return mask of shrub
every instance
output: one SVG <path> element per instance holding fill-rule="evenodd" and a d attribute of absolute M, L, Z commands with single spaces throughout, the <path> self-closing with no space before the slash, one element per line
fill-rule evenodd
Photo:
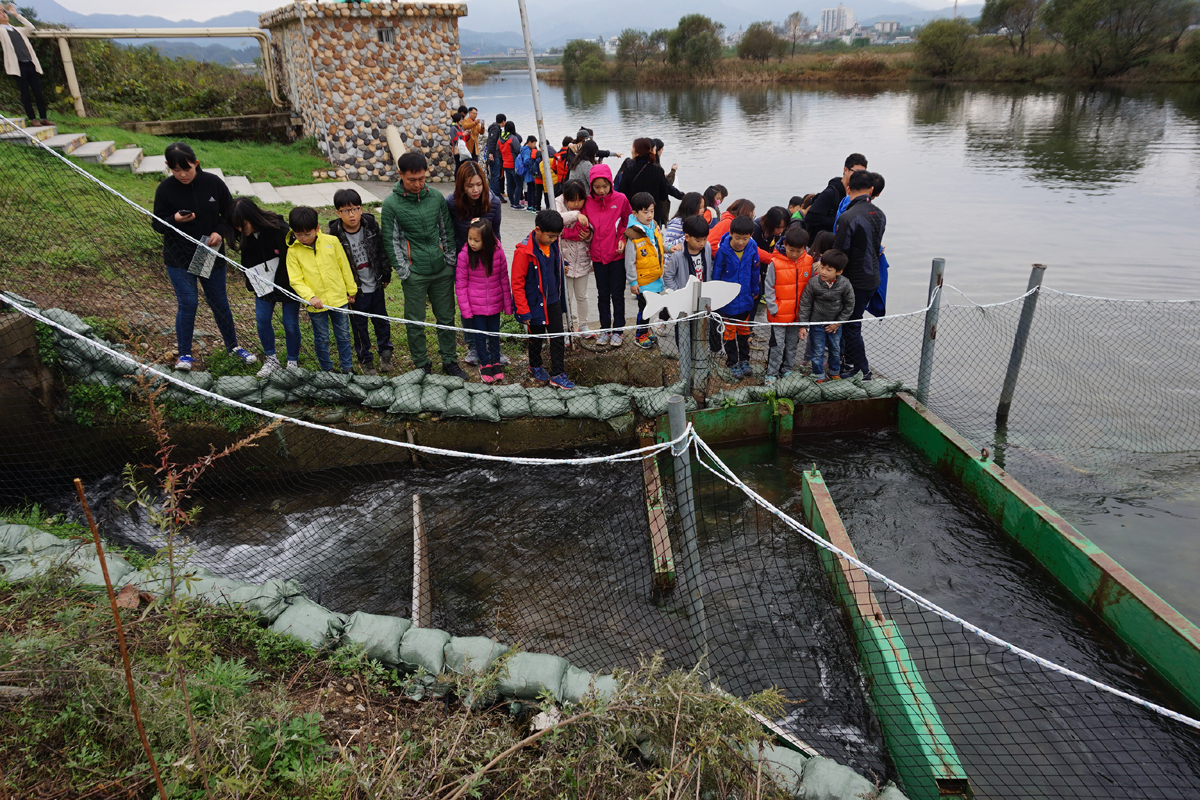
<path fill-rule="evenodd" d="M 849 78 L 865 78 L 876 77 L 887 72 L 889 68 L 886 60 L 881 56 L 869 53 L 839 56 L 833 63 L 832 71 L 841 76 Z"/>
<path fill-rule="evenodd" d="M 950 76 L 965 69 L 973 57 L 972 36 L 975 32 L 974 26 L 966 20 L 960 19 L 938 19 L 931 22 L 921 29 L 917 45 L 918 56 L 923 68 L 931 74 L 937 76 Z"/>
<path fill-rule="evenodd" d="M 600 45 L 594 42 L 588 42 L 581 39 L 576 39 L 568 42 L 564 49 L 562 57 L 562 70 L 564 79 L 570 81 L 592 81 L 603 80 L 607 77 L 606 56 Z"/>

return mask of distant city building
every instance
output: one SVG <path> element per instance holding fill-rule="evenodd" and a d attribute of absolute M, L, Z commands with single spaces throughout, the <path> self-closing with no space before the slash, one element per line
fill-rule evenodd
<path fill-rule="evenodd" d="M 897 36 L 893 41 L 894 44 L 911 44 L 914 40 L 909 36 Z"/>
<path fill-rule="evenodd" d="M 886 35 L 895 34 L 899 29 L 899 23 L 895 21 L 880 21 L 875 23 L 873 27 L 876 32 Z"/>
<path fill-rule="evenodd" d="M 725 38 L 725 45 L 728 47 L 737 47 L 740 43 L 744 36 L 744 30 L 740 27 L 736 32 L 729 33 Z"/>
<path fill-rule="evenodd" d="M 619 36 L 613 36 L 602 43 L 603 48 L 606 54 L 612 56 L 616 54 L 618 48 L 619 40 Z"/>
<path fill-rule="evenodd" d="M 821 34 L 828 36 L 834 36 L 855 27 L 855 17 L 853 9 L 840 5 L 835 8 L 822 9 L 819 28 Z"/>
<path fill-rule="evenodd" d="M 525 57 L 526 53 L 525 48 L 520 48 L 508 47 L 507 50 L 507 55 L 510 57 Z"/>

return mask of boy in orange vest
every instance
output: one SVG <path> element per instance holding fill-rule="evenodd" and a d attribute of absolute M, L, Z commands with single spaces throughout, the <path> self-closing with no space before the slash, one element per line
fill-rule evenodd
<path fill-rule="evenodd" d="M 769 322 L 784 325 L 772 328 L 765 382 L 768 386 L 792 371 L 798 343 L 804 334 L 798 316 L 802 294 L 812 275 L 813 260 L 807 249 L 809 237 L 801 225 L 791 225 L 786 230 L 784 237 L 785 253 L 774 252 L 766 272 L 764 290 Z"/>

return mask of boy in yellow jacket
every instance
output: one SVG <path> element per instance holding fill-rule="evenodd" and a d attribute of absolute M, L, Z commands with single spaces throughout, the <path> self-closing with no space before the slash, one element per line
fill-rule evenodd
<path fill-rule="evenodd" d="M 318 213 L 312 208 L 300 206 L 289 213 L 289 225 L 292 230 L 288 237 L 287 267 L 289 280 L 294 291 L 308 302 L 307 311 L 312 325 L 315 350 L 322 372 L 333 370 L 329 349 L 329 329 L 331 320 L 342 374 L 352 374 L 352 350 L 349 318 L 343 309 L 353 301 L 357 290 L 354 276 L 343 248 L 337 237 L 320 233 Z"/>
<path fill-rule="evenodd" d="M 643 314 L 646 304 L 643 291 L 662 292 L 664 288 L 663 273 L 667 255 L 660 230 L 654 220 L 656 205 L 654 197 L 646 192 L 638 192 L 630 200 L 633 213 L 628 219 L 626 231 L 625 270 L 630 292 L 636 296 L 638 301 L 638 311 L 635 344 L 644 349 L 652 347 L 656 339 L 645 326 Z"/>

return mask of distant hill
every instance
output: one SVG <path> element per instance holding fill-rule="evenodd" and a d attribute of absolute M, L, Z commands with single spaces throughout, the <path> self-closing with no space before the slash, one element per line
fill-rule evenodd
<path fill-rule="evenodd" d="M 241 49 L 233 48 L 220 44 L 199 44 L 187 39 L 167 40 L 130 40 L 123 42 L 133 46 L 142 45 L 153 45 L 162 55 L 171 58 L 185 58 L 197 61 L 231 65 L 236 64 L 250 64 L 262 56 L 256 42 L 253 46 Z M 231 42 L 244 41 L 239 39 L 230 39 Z"/>
<path fill-rule="evenodd" d="M 259 12 L 244 11 L 204 20 L 171 20 L 156 16 L 109 14 L 84 14 L 67 9 L 53 0 L 17 0 L 18 5 L 30 7 L 37 11 L 39 19 L 45 22 L 66 24 L 77 28 L 168 28 L 191 27 L 258 27 Z M 166 40 L 179 44 L 186 43 L 201 48 L 194 57 L 200 60 L 221 60 L 226 50 L 235 51 L 253 47 L 257 55 L 257 43 L 252 39 L 233 38 L 221 39 L 190 39 Z M 207 52 L 217 57 L 211 58 L 200 58 Z M 124 42 L 136 44 L 139 40 L 129 39 Z M 204 49 L 214 42 L 219 42 L 211 49 Z"/>

